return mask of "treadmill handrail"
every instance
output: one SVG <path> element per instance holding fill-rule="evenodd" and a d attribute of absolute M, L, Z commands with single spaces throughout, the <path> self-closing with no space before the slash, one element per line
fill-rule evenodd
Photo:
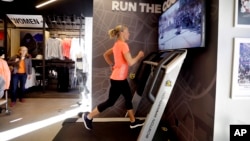
<path fill-rule="evenodd" d="M 159 65 L 158 64 L 157 62 L 149 61 L 143 61 L 143 63 L 155 66 Z"/>
<path fill-rule="evenodd" d="M 175 65 L 178 65 L 180 61 L 183 61 L 186 55 L 185 54 L 187 53 L 181 55 L 175 56 L 179 58 L 176 58 L 169 63 L 168 65 L 162 67 L 164 68 L 168 71 L 167 72 L 173 71 L 171 70 L 173 69 L 177 66 Z"/>
<path fill-rule="evenodd" d="M 170 56 L 167 56 L 162 59 L 158 64 L 157 62 L 158 66 L 157 65 L 156 69 L 154 73 L 154 77 L 155 76 L 153 80 L 151 81 L 153 81 L 149 91 L 148 93 L 148 97 L 151 102 L 153 103 L 155 100 L 155 98 L 153 94 L 152 93 L 154 86 L 156 83 L 157 78 L 160 73 L 160 71 L 163 65 L 173 57 L 174 57 L 177 52 L 173 52 Z"/>

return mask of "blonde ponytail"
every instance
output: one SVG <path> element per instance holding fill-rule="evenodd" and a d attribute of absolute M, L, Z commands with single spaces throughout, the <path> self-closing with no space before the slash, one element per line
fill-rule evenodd
<path fill-rule="evenodd" d="M 116 38 L 114 37 L 118 38 L 120 36 L 120 32 L 124 31 L 125 27 L 126 28 L 128 27 L 124 25 L 118 25 L 114 28 L 109 30 L 108 33 L 111 39 Z"/>

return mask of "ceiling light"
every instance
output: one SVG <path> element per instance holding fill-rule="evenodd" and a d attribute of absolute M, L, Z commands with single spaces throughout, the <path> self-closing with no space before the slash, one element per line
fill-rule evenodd
<path fill-rule="evenodd" d="M 51 0 L 47 1 L 36 6 L 36 8 L 39 8 L 46 5 L 56 1 L 57 0 Z"/>
<path fill-rule="evenodd" d="M 2 0 L 0 1 L 7 2 L 13 2 L 15 0 Z"/>

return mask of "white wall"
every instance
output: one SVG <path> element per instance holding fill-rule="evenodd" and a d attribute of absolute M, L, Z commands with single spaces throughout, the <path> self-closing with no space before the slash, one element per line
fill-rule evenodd
<path fill-rule="evenodd" d="M 89 68 L 89 72 L 87 74 L 87 82 L 86 84 L 89 89 L 90 94 L 92 94 L 92 83 L 91 85 L 92 79 L 92 42 L 93 34 L 92 36 L 93 30 L 93 17 L 85 17 L 85 35 L 84 33 L 85 39 L 85 51 L 87 56 L 87 60 L 89 65 L 88 68 Z M 89 105 L 88 109 L 86 110 L 91 111 L 92 109 L 92 95 L 89 95 L 88 98 L 89 98 L 88 101 L 83 101 L 85 100 L 81 101 L 84 103 L 88 102 L 87 105 Z"/>
<path fill-rule="evenodd" d="M 229 141 L 230 136 L 229 131 L 230 125 L 235 124 L 250 124 L 250 110 L 249 112 L 250 104 L 250 99 L 231 99 L 231 86 L 233 65 L 234 37 L 250 37 L 250 29 L 244 28 L 238 28 L 234 27 L 234 12 L 235 0 L 219 0 L 219 10 L 218 41 L 217 75 L 216 94 L 216 106 L 215 110 L 214 131 L 214 141 Z"/>

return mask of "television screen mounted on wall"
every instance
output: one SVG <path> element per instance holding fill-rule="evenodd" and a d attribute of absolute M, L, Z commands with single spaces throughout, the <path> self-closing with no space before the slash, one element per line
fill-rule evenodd
<path fill-rule="evenodd" d="M 191 48 L 204 47 L 205 41 L 205 7 L 204 0 L 175 0 L 167 9 L 163 12 L 159 19 L 159 23 L 158 34 L 159 32 L 158 40 L 159 50 L 177 49 L 186 48 Z"/>

